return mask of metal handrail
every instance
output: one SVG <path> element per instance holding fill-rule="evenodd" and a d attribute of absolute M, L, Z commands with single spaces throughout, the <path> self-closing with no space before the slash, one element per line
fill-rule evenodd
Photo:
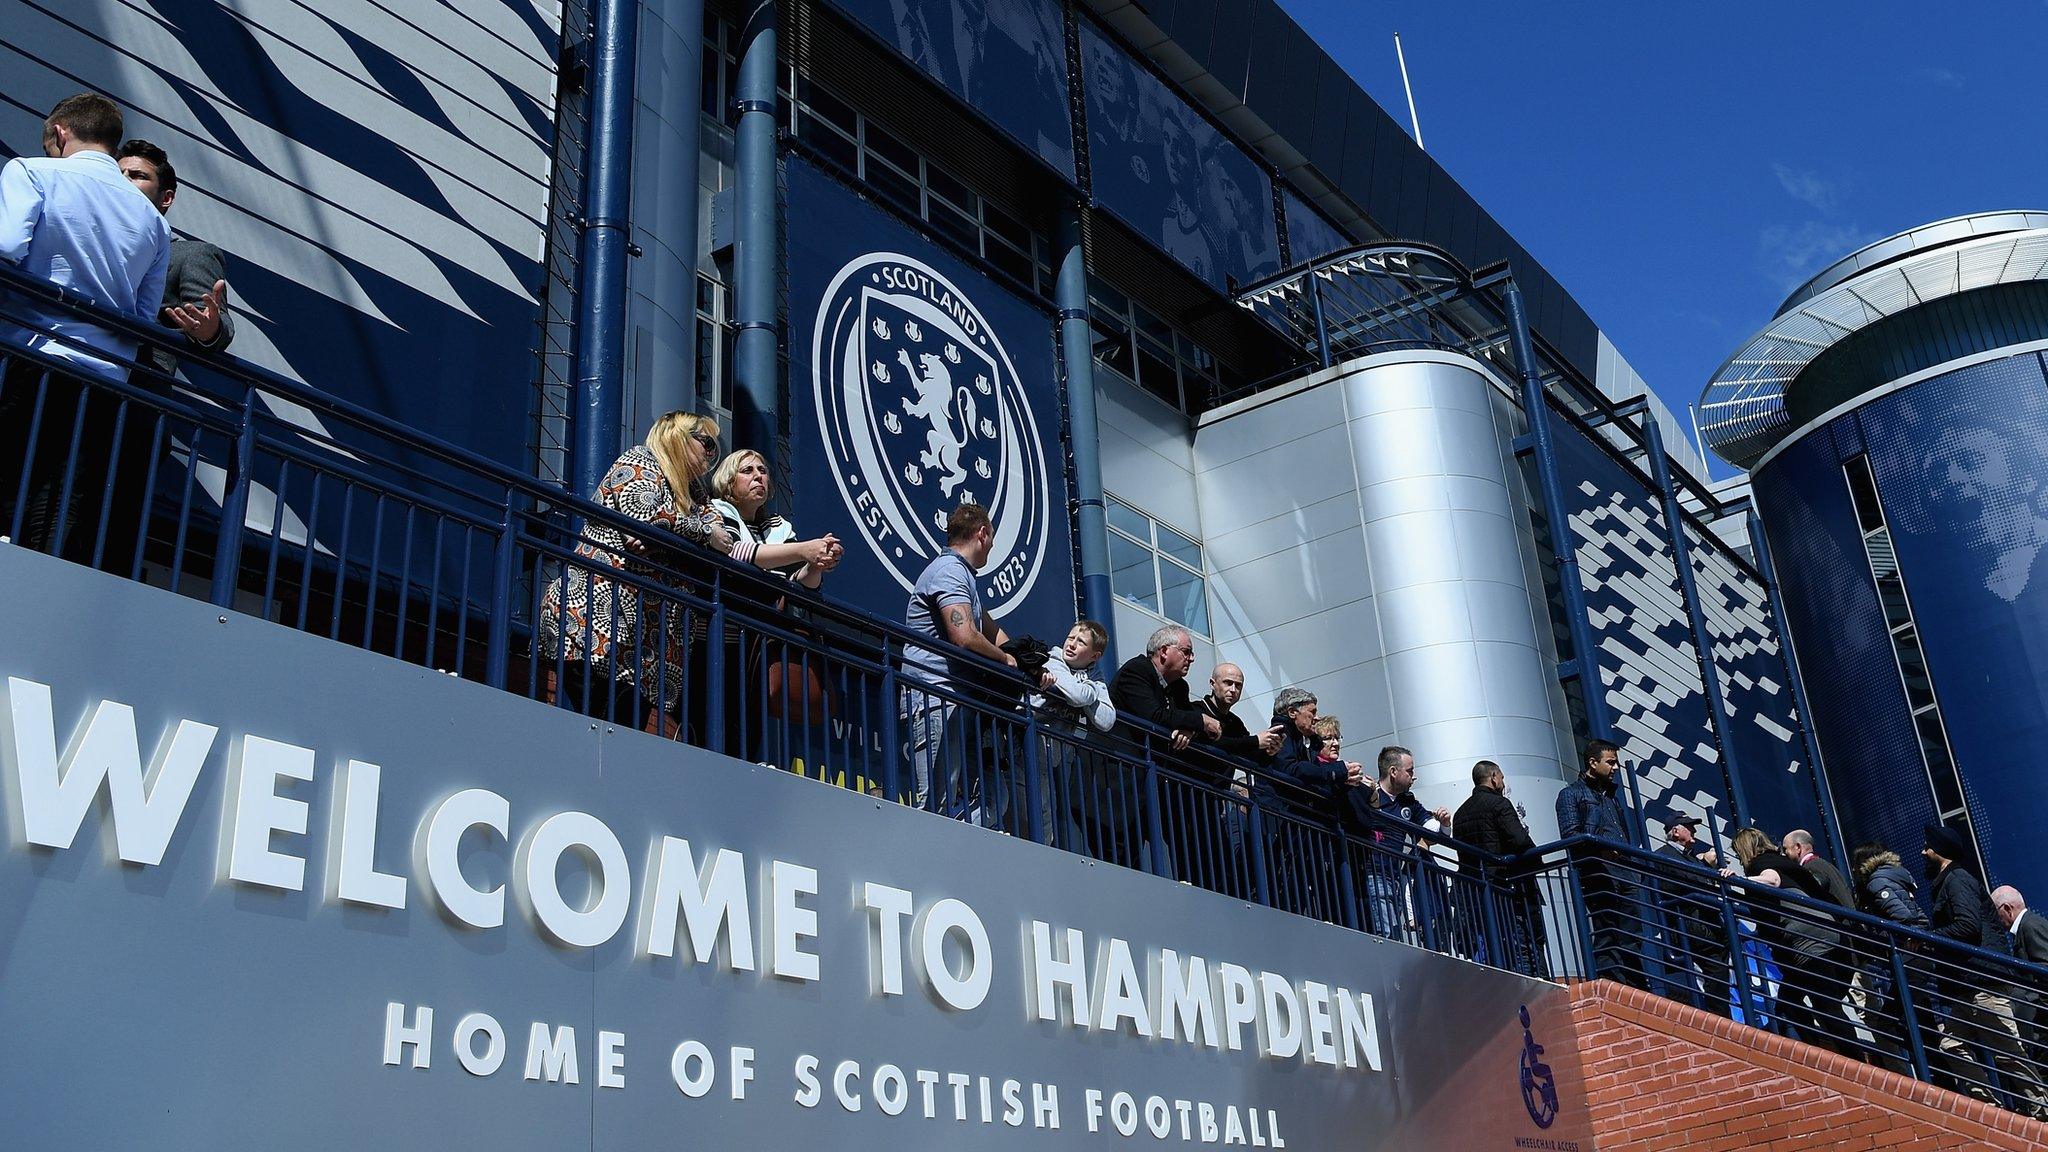
<path fill-rule="evenodd" d="M 559 657 L 540 651 L 521 608 L 540 603 L 550 567 L 562 573 L 592 562 L 575 551 L 590 525 L 611 527 L 681 561 L 635 556 L 635 569 L 605 569 L 601 579 L 626 593 L 708 620 L 709 694 L 718 695 L 725 637 L 747 636 L 881 683 L 884 778 L 895 796 L 894 695 L 904 649 L 933 643 L 902 624 L 692 545 L 681 538 L 313 388 L 222 354 L 185 346 L 183 339 L 5 265 L 0 265 L 0 302 L 23 299 L 178 355 L 191 379 L 173 382 L 140 357 L 131 380 L 107 380 L 43 352 L 9 349 L 0 355 L 39 369 L 38 411 L 54 381 L 113 399 L 138 428 L 155 421 L 152 446 L 188 435 L 173 569 L 180 568 L 188 534 L 207 534 L 189 499 L 201 455 L 224 452 L 228 480 L 214 537 L 210 598 L 223 608 L 238 607 L 260 568 L 264 605 L 270 605 L 286 544 L 277 538 L 287 505 L 281 489 L 271 512 L 267 554 L 246 565 L 244 538 L 250 492 L 263 461 L 313 487 L 303 546 L 287 563 L 301 570 L 297 619 L 338 632 L 345 603 L 364 600 L 359 646 L 376 650 L 378 586 L 395 587 L 398 621 L 392 655 L 431 663 L 439 635 L 450 631 L 458 668 L 475 623 L 487 683 L 516 691 L 510 668 L 525 647 L 527 691 Z M 1177 804 L 1246 811 L 1253 832 L 1250 865 L 1260 901 L 1280 905 L 1267 873 L 1287 863 L 1294 886 L 1321 887 L 1314 904 L 1329 918 L 1362 927 L 1367 915 L 1350 889 L 1349 870 L 1363 860 L 1398 869 L 1429 863 L 1399 835 L 1388 845 L 1346 831 L 1327 794 L 1199 746 L 1167 753 L 1172 734 L 1129 716 L 1113 741 L 1048 730 L 1016 703 L 1030 686 L 1007 667 L 965 652 L 948 652 L 955 666 L 1001 688 L 995 705 L 987 689 L 964 682 L 929 692 L 1022 739 L 1027 759 L 1035 760 L 1041 738 L 1073 745 L 1142 780 L 1142 833 L 1155 852 L 1167 843 L 1161 791 L 1173 789 Z M 1519 895 L 1495 873 L 1500 859 L 1445 833 L 1428 837 L 1477 865 L 1476 874 L 1456 873 L 1463 895 L 1430 899 L 1476 900 L 1481 907 L 1444 935 L 1505 964 L 1507 941 L 1476 928 L 1530 910 L 1494 905 Z M 330 439 L 271 415 L 261 399 L 267 392 L 379 441 L 379 448 Z M 342 508 L 340 552 L 319 556 L 320 482 L 336 484 Z M 407 652 L 404 613 L 424 593 L 425 656 Z M 1316 838 L 1300 859 L 1270 859 L 1261 835 Z M 788 624 L 793 614 L 808 617 L 822 628 L 865 638 L 851 651 Z M 372 519 L 365 563 L 347 550 L 352 506 Z M 1272 790 L 1276 802 L 1237 794 L 1226 785 L 1240 769 L 1256 773 Z M 397 556 L 384 554 L 387 505 L 403 509 L 404 533 Z M 380 450 L 433 460 L 454 473 L 444 477 L 377 455 Z M 414 555 L 414 514 L 432 522 L 431 557 Z M 8 491 L 26 490 L 29 477 L 22 461 L 0 461 Z M 1208 851 L 1226 852 L 1219 828 L 1208 828 Z M 453 557 L 442 554 L 451 527 L 456 537 Z M 1036 799 L 1027 818 L 1039 835 Z M 103 523 L 92 554 L 107 542 Z"/>

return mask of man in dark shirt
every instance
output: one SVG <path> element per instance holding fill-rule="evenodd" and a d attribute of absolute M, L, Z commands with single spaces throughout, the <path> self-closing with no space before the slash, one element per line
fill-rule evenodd
<path fill-rule="evenodd" d="M 1618 869 L 1612 851 L 1594 847 L 1577 849 L 1573 852 L 1587 913 L 1592 922 L 1595 975 L 1647 989 L 1640 958 L 1631 941 L 1631 928 L 1642 916 L 1641 888 Z M 1637 841 L 1620 799 L 1618 745 L 1596 738 L 1585 745 L 1578 777 L 1561 790 L 1555 803 L 1561 838 L 1585 835 L 1630 845 Z"/>
<path fill-rule="evenodd" d="M 1848 908 L 1857 907 L 1854 893 L 1843 874 L 1834 864 L 1819 856 L 1811 833 L 1796 829 L 1785 834 L 1781 841 L 1782 851 L 1820 879 L 1832 902 Z"/>
<path fill-rule="evenodd" d="M 1676 815 L 1665 820 L 1666 841 L 1655 853 L 1699 866 L 1700 871 L 1660 883 L 1668 944 L 1667 961 L 1682 986 L 1675 999 L 1695 1001 L 1701 1008 L 1728 1017 L 1732 1005 L 1726 928 L 1722 920 L 1717 882 L 1711 870 L 1718 862 L 1718 853 L 1696 835 L 1701 820 L 1691 815 Z M 1691 974 L 1696 971 L 1699 978 L 1695 986 Z"/>
<path fill-rule="evenodd" d="M 1460 843 L 1460 870 L 1477 884 L 1484 865 L 1472 849 L 1500 856 L 1516 856 L 1536 846 L 1513 802 L 1508 799 L 1504 773 L 1497 763 L 1482 759 L 1472 767 L 1473 793 L 1456 811 L 1451 822 L 1451 833 Z M 1516 900 L 1502 902 L 1494 916 L 1509 947 L 1504 960 L 1516 970 L 1535 975 L 1532 929 L 1541 930 L 1541 899 L 1532 877 L 1512 881 Z M 1472 909 L 1463 918 L 1466 930 L 1475 941 L 1483 933 L 1485 922 L 1484 910 Z M 1467 890 L 1476 898 L 1486 895 L 1475 887 Z"/>
<path fill-rule="evenodd" d="M 1391 744 L 1381 749 L 1376 761 L 1377 782 L 1369 797 L 1375 819 L 1376 848 L 1366 874 L 1367 897 L 1376 932 L 1389 938 L 1412 939 L 1433 912 L 1440 894 L 1430 882 L 1435 879 L 1425 833 L 1442 831 L 1452 818 L 1448 807 L 1430 811 L 1413 795 L 1414 763 L 1410 750 Z"/>
<path fill-rule="evenodd" d="M 1254 760 L 1270 756 L 1280 746 L 1281 734 L 1276 725 L 1253 735 L 1232 709 L 1243 698 L 1244 674 L 1238 665 L 1223 662 L 1215 667 L 1209 681 L 1209 692 L 1194 706 L 1218 722 L 1220 734 L 1211 741 L 1219 752 L 1236 758 Z"/>
<path fill-rule="evenodd" d="M 1155 630 L 1147 640 L 1145 655 L 1129 658 L 1118 670 L 1110 685 L 1111 701 L 1117 711 L 1120 731 L 1141 743 L 1150 736 L 1129 722 L 1141 721 L 1172 732 L 1171 748 L 1184 751 L 1194 739 L 1215 740 L 1223 734 L 1219 719 L 1193 706 L 1186 678 L 1194 656 L 1191 633 L 1179 626 L 1167 625 Z M 1164 829 L 1157 830 L 1156 840 L 1143 834 L 1144 810 L 1142 783 L 1127 761 L 1098 773 L 1090 821 L 1099 851 L 1108 859 L 1152 871 L 1152 857 L 1162 854 L 1161 865 L 1172 856 Z M 1173 787 L 1176 798 L 1165 801 L 1171 808 L 1188 789 Z"/>
<path fill-rule="evenodd" d="M 199 239 L 172 239 L 169 263 L 158 322 L 181 333 L 192 346 L 211 351 L 224 351 L 233 339 L 234 325 L 226 307 L 225 257 L 218 247 Z M 134 138 L 122 144 L 116 155 L 122 174 L 167 217 L 179 189 L 178 176 L 164 149 L 148 141 Z M 149 350 L 150 359 L 165 376 L 176 372 L 177 357 L 161 347 Z"/>
<path fill-rule="evenodd" d="M 1989 1052 L 2002 1080 L 2022 1098 L 2021 1110 L 2037 1116 L 2048 1110 L 2048 1101 L 2035 1077 L 2037 1072 L 2023 1054 L 2009 984 L 1984 979 L 1971 988 L 1950 980 L 1938 992 L 1950 1005 L 1951 1017 L 1938 1046 L 1963 1073 L 1963 1091 L 1988 1098 L 1987 1078 L 1975 1073 L 1974 1048 Z M 1998 952 L 2006 951 L 2002 931 L 1982 882 L 1966 862 L 1975 858 L 1967 840 L 1955 830 L 1938 823 L 1925 826 L 1922 855 L 1932 880 L 1930 931 L 1959 943 Z"/>

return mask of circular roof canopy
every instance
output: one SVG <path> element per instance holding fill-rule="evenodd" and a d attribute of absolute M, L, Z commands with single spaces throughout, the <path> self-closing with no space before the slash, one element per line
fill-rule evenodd
<path fill-rule="evenodd" d="M 1886 318 L 1937 299 L 1995 285 L 2048 280 L 2048 212 L 1999 212 L 1957 217 L 1887 238 L 1842 258 L 1791 294 L 1772 321 L 1721 366 L 1700 394 L 1700 432 L 1710 449 L 1730 463 L 1747 469 L 1793 430 L 1785 399 L 1794 381 L 1820 354 L 1856 332 Z"/>

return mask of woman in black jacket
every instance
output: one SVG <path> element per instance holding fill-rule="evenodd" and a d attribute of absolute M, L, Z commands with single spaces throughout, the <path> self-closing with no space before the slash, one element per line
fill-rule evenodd
<path fill-rule="evenodd" d="M 1758 925 L 1760 938 L 1770 946 L 1784 976 L 1779 996 L 1779 1011 L 1807 1042 L 1854 1058 L 1860 1054 L 1854 1026 L 1845 1012 L 1852 971 L 1838 959 L 1842 941 L 1829 916 L 1816 910 L 1784 907 L 1766 897 L 1750 897 L 1749 908 Z M 1788 856 L 1760 830 L 1746 827 L 1733 837 L 1733 847 L 1747 877 L 1769 887 L 1797 892 L 1820 904 L 1832 903 L 1821 880 Z"/>

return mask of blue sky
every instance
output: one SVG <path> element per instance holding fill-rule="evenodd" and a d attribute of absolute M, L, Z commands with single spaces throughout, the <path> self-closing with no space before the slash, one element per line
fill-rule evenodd
<path fill-rule="evenodd" d="M 1427 149 L 1562 281 L 1644 377 L 1681 413 L 1716 367 L 1809 275 L 1864 243 L 1933 220 L 1983 210 L 2048 207 L 2048 150 L 2041 142 L 2048 101 L 2048 1 L 1934 6 L 1885 0 L 1657 5 L 1494 3 L 1372 4 L 1351 0 L 1281 0 L 1282 5 L 1398 120 L 1407 114 L 1390 35 L 1401 32 Z"/>

